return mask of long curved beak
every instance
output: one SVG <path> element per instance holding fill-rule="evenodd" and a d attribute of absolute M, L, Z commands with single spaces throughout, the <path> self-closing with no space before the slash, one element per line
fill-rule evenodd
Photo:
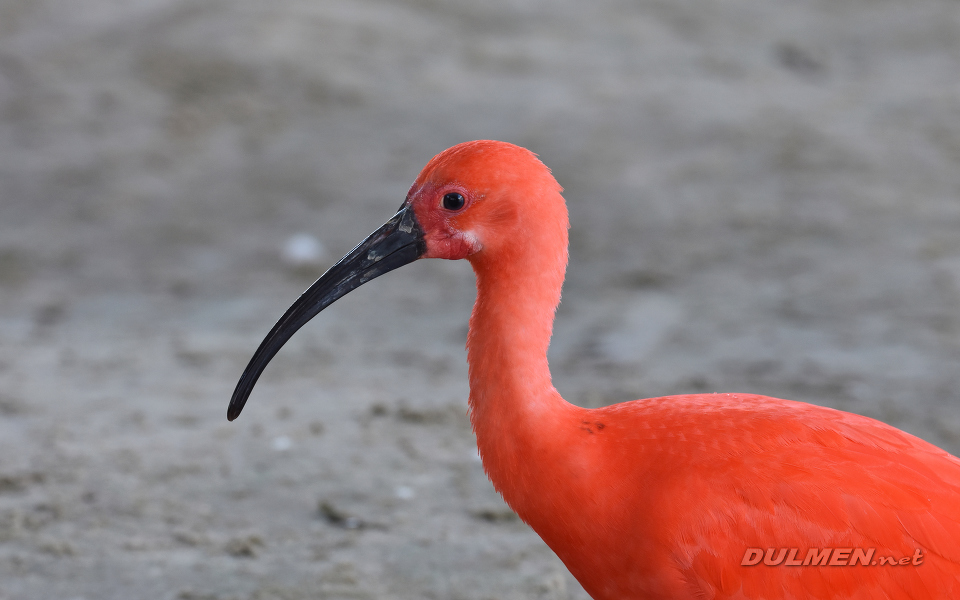
<path fill-rule="evenodd" d="M 296 331 L 333 302 L 365 283 L 381 275 L 418 259 L 427 251 L 424 233 L 410 205 L 406 203 L 395 215 L 328 270 L 300 296 L 278 321 L 262 342 L 245 369 L 236 387 L 228 407 L 227 417 L 231 422 L 238 417 L 259 377 L 269 362 Z"/>

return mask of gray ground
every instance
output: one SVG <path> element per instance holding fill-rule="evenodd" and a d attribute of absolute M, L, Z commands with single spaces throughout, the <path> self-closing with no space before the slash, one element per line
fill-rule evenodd
<path fill-rule="evenodd" d="M 361 288 L 303 329 L 268 368 L 240 421 L 225 422 L 226 402 L 247 359 L 278 316 L 326 266 L 393 214 L 423 163 L 448 145 L 475 138 L 506 139 L 537 151 L 566 188 L 572 219 L 571 264 L 550 357 L 558 389 L 570 400 L 588 406 L 672 393 L 749 391 L 824 404 L 880 418 L 958 454 L 960 445 L 960 4 L 954 0 L 377 1 L 373 0 L 1 0 L 0 5 L 0 599 L 298 599 L 303 598 L 584 599 L 585 594 L 541 541 L 506 509 L 483 475 L 466 418 L 465 324 L 475 292 L 468 264 L 422 261 Z M 297 266 L 281 258 L 284 242 L 299 232 L 316 236 L 328 250 L 315 264 Z"/>

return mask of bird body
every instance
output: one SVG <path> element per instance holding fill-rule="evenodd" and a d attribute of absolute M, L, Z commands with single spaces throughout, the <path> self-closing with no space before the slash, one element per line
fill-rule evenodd
<path fill-rule="evenodd" d="M 530 151 L 503 142 L 479 141 L 457 145 L 433 158 L 415 181 L 400 212 L 332 268 L 290 308 L 258 350 L 237 387 L 228 415 L 235 419 L 264 366 L 295 330 L 334 300 L 372 278 L 417 258 L 468 259 L 476 272 L 478 292 L 467 340 L 471 419 L 485 471 L 504 500 L 544 539 L 594 599 L 695 598 L 960 599 L 960 458 L 882 422 L 828 408 L 754 395 L 706 394 L 653 398 L 588 410 L 565 402 L 553 386 L 546 356 L 567 262 L 568 215 L 560 187 L 547 169 Z M 760 550 L 764 559 L 748 565 L 750 550 Z M 814 560 L 803 564 L 812 549 Z"/>
<path fill-rule="evenodd" d="M 960 493 L 960 460 L 923 441 L 874 420 L 822 407 L 760 396 L 729 394 L 705 394 L 647 399 L 590 410 L 567 405 L 558 397 L 545 423 L 532 414 L 493 435 L 511 438 L 509 454 L 501 448 L 483 455 L 487 473 L 508 504 L 544 539 L 594 598 L 884 598 L 944 598 L 960 598 L 960 521 L 957 510 Z M 741 566 L 746 548 L 796 549 L 801 561 L 811 548 L 873 548 L 875 556 L 909 557 L 922 548 L 924 562 L 918 566 Z M 477 431 L 481 452 L 489 445 L 505 446 L 483 436 Z"/>

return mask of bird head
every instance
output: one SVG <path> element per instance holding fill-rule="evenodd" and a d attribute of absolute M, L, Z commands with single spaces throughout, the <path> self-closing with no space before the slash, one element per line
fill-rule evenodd
<path fill-rule="evenodd" d="M 539 223 L 557 221 L 566 232 L 566 208 L 559 194 L 561 189 L 547 167 L 530 150 L 504 142 L 481 140 L 456 145 L 435 156 L 424 168 L 410 189 L 404 206 L 412 208 L 423 230 L 426 249 L 423 258 L 464 259 L 479 254 L 500 254 L 529 246 L 530 236 L 540 229 Z M 562 218 L 550 218 L 560 211 Z"/>
<path fill-rule="evenodd" d="M 238 417 L 263 369 L 296 331 L 330 304 L 368 281 L 420 258 L 469 259 L 477 270 L 490 268 L 531 255 L 531 249 L 552 248 L 558 253 L 553 262 L 560 265 L 560 277 L 566 262 L 567 214 L 559 186 L 547 167 L 530 151 L 508 143 L 484 140 L 463 143 L 448 149 L 431 159 L 413 184 L 398 212 L 328 270 L 288 309 L 261 343 L 238 382 L 228 408 L 228 420 Z"/>

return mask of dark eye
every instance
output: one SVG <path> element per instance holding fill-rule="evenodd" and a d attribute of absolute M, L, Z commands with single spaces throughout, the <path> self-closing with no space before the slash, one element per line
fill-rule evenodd
<path fill-rule="evenodd" d="M 443 197 L 442 204 L 443 208 L 454 211 L 462 208 L 466 202 L 464 198 L 460 193 L 452 192 L 447 194 Z"/>

